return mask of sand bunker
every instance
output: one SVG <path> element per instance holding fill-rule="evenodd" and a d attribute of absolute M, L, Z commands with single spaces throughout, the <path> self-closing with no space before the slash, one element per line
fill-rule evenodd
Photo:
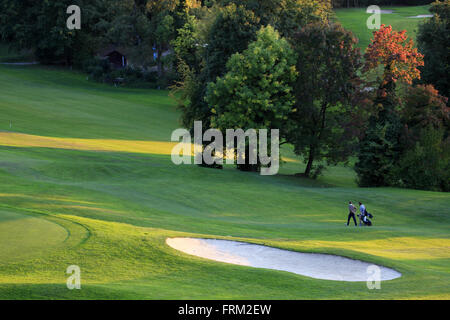
<path fill-rule="evenodd" d="M 169 246 L 177 250 L 193 255 L 204 258 L 222 262 L 253 267 L 286 271 L 318 279 L 345 281 L 367 281 L 369 276 L 367 269 L 372 264 L 339 256 L 325 254 L 303 253 L 279 249 L 266 246 L 226 240 L 183 238 L 169 238 L 165 241 Z M 389 268 L 378 266 L 381 271 L 381 280 L 391 280 L 402 276 L 399 272 Z"/>
<path fill-rule="evenodd" d="M 410 18 L 430 18 L 434 16 L 432 14 L 428 14 L 426 15 L 420 15 L 407 17 Z"/>
<path fill-rule="evenodd" d="M 375 13 L 388 14 L 392 14 L 395 12 L 392 10 L 368 10 L 367 13 Z"/>

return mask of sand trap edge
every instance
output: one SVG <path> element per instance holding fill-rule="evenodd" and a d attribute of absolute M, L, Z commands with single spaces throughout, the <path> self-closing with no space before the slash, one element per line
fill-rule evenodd
<path fill-rule="evenodd" d="M 403 275 L 394 269 L 363 261 L 332 254 L 318 253 L 306 253 L 276 248 L 268 246 L 239 241 L 219 239 L 193 238 L 180 237 L 178 238 L 166 238 L 166 244 L 176 250 L 190 255 L 199 257 L 214 261 L 257 268 L 269 269 L 289 272 L 316 279 L 352 282 L 367 282 L 374 273 L 368 273 L 368 267 L 372 267 L 379 268 L 381 281 L 386 281 L 399 278 Z"/>

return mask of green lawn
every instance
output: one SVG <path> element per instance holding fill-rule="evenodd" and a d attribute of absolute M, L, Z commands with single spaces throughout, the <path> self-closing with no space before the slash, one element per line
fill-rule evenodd
<path fill-rule="evenodd" d="M 290 150 L 284 150 L 289 160 L 276 177 L 240 172 L 229 167 L 219 170 L 174 165 L 164 151 L 172 130 L 178 127 L 178 112 L 167 91 L 116 88 L 87 81 L 85 75 L 53 68 L 0 66 L 0 299 L 167 299 L 226 299 L 335 299 L 450 298 L 450 257 L 449 216 L 450 194 L 444 193 L 387 188 L 361 189 L 355 186 L 353 170 L 342 166 L 329 168 L 321 179 L 314 181 L 292 176 L 303 168 Z M 382 283 L 381 290 L 368 290 L 366 284 L 317 280 L 285 272 L 230 265 L 186 255 L 165 245 L 165 238 L 175 236 L 210 237 L 236 239 L 300 251 L 333 253 L 385 265 L 402 272 L 401 278 Z M 344 227 L 348 200 L 363 201 L 375 216 L 373 228 Z M 74 264 L 81 267 L 82 289 L 70 291 L 66 287 L 66 267 Z M 139 145 L 143 141 L 151 145 L 161 142 L 164 147 L 151 149 Z M 87 141 L 103 150 L 97 151 L 83 149 Z M 137 152 L 127 152 L 126 148 L 135 144 Z"/>
<path fill-rule="evenodd" d="M 426 6 L 397 7 L 385 6 L 381 7 L 382 10 L 393 10 L 394 14 L 381 14 L 381 23 L 387 25 L 392 25 L 393 29 L 399 31 L 406 30 L 409 37 L 415 41 L 419 23 L 429 18 L 424 18 L 414 19 L 409 17 L 414 16 L 430 14 L 428 5 Z M 372 37 L 373 30 L 368 29 L 366 24 L 367 20 L 372 14 L 366 12 L 366 8 L 352 8 L 348 9 L 339 9 L 335 10 L 337 20 L 347 29 L 351 30 L 359 40 L 359 46 L 363 49 L 367 48 Z"/>

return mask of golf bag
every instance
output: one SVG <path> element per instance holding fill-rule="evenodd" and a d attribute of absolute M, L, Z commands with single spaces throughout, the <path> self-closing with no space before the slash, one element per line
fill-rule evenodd
<path fill-rule="evenodd" d="M 365 226 L 372 226 L 372 223 L 370 219 L 374 218 L 373 217 L 373 215 L 366 211 L 365 210 L 364 214 L 359 215 L 362 222 Z"/>

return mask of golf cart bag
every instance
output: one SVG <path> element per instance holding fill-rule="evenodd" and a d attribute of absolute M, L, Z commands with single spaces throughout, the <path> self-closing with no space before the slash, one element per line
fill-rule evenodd
<path fill-rule="evenodd" d="M 371 220 L 369 220 L 373 218 L 373 215 L 366 211 L 365 211 L 363 215 L 361 215 L 361 220 L 365 226 L 371 226 L 372 224 Z"/>

